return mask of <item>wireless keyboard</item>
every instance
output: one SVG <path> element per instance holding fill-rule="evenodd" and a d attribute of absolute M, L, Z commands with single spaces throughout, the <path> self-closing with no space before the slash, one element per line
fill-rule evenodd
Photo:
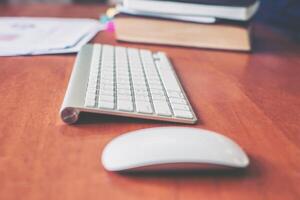
<path fill-rule="evenodd" d="M 89 44 L 84 46 L 77 56 L 62 106 L 60 112 L 62 120 L 67 123 L 75 123 L 79 118 L 79 112 L 87 112 L 140 118 L 193 124 L 197 121 L 196 117 L 171 64 L 165 54 L 161 52 L 153 53 L 148 50 L 97 44 L 93 45 Z"/>

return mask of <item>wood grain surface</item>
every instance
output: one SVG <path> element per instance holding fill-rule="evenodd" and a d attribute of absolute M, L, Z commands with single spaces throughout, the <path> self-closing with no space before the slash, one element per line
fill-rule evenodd
<path fill-rule="evenodd" d="M 113 200 L 118 199 L 141 200 L 184 200 L 189 199 L 224 200 L 300 200 L 300 47 L 279 33 L 258 22 L 255 26 L 255 39 L 254 50 L 251 54 L 235 52 L 218 51 L 149 45 L 141 45 L 115 42 L 114 32 L 100 32 L 92 42 L 97 42 L 165 51 L 171 59 L 195 110 L 200 120 L 195 126 L 219 132 L 233 139 L 242 146 L 251 158 L 251 166 L 245 171 L 142 174 L 125 174 L 111 173 L 104 170 L 100 162 L 100 157 L 104 146 L 113 138 L 129 131 L 149 127 L 183 125 L 142 120 L 86 114 L 81 116 L 80 123 L 72 126 L 64 124 L 59 117 L 59 112 L 76 54 L 64 55 L 5 57 L 0 57 L 0 200 L 95 200 Z M 87 17 L 98 18 L 99 14 L 106 8 L 98 5 L 83 6 L 79 5 L 31 5 L 27 6 L 0 6 L 0 16 L 42 16 L 65 17 Z"/>

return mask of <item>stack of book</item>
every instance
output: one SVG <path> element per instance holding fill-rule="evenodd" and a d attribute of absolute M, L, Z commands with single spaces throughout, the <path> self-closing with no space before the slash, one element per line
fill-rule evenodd
<path fill-rule="evenodd" d="M 251 49 L 251 20 L 259 8 L 260 0 L 124 0 L 122 4 L 116 7 L 121 14 L 114 19 L 116 31 L 116 36 L 118 40 L 134 42 L 171 45 L 193 47 L 220 49 L 250 51 Z"/>

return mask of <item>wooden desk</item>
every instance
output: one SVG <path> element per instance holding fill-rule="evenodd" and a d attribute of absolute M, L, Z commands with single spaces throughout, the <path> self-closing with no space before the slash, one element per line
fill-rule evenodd
<path fill-rule="evenodd" d="M 115 137 L 128 131 L 155 126 L 169 126 L 174 124 L 132 119 L 91 115 L 82 116 L 79 124 L 70 126 L 63 123 L 58 114 L 76 55 L 68 55 L 5 57 L 0 58 L 0 178 L 0 200 L 19 199 L 42 200 L 90 200 L 94 199 L 109 200 L 114 199 L 151 200 L 155 199 L 170 200 L 180 199 L 231 200 L 296 200 L 300 198 L 300 47 L 261 24 L 256 24 L 255 49 L 252 54 L 194 49 L 120 43 L 116 42 L 112 32 L 100 32 L 92 42 L 98 42 L 166 51 L 174 65 L 200 120 L 195 126 L 220 132 L 232 138 L 244 148 L 251 158 L 251 165 L 247 170 L 233 173 L 190 173 L 178 174 L 124 175 L 106 172 L 100 163 L 100 155 L 105 144 Z M 15 7 L 0 6 L 0 15 L 23 16 L 89 17 L 97 18 L 104 8 L 100 6 L 51 6 L 34 5 Z"/>

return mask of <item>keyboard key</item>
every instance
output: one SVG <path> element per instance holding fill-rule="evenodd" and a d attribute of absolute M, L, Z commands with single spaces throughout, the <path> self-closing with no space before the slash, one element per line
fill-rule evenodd
<path fill-rule="evenodd" d="M 98 108 L 110 109 L 114 109 L 114 102 L 99 101 L 98 106 Z"/>
<path fill-rule="evenodd" d="M 191 119 L 193 118 L 193 116 L 191 112 L 189 111 L 177 110 L 173 110 L 176 117 L 184 118 Z"/>
<path fill-rule="evenodd" d="M 164 91 L 162 90 L 154 89 L 150 89 L 151 93 L 151 94 L 155 95 L 153 94 L 158 95 L 164 95 Z"/>
<path fill-rule="evenodd" d="M 121 100 L 125 100 L 132 101 L 132 96 L 130 95 L 126 95 L 118 94 L 117 97 L 118 101 Z"/>
<path fill-rule="evenodd" d="M 172 114 L 168 104 L 166 103 L 168 102 L 160 101 L 153 101 L 153 106 L 154 104 L 155 111 L 158 115 L 167 116 L 171 116 Z"/>
<path fill-rule="evenodd" d="M 99 93 L 100 97 L 101 95 L 108 96 L 114 96 L 114 91 L 112 90 L 100 90 Z"/>
<path fill-rule="evenodd" d="M 162 95 L 153 94 L 151 95 L 153 100 L 167 101 L 166 100 L 166 98 L 164 94 Z"/>
<path fill-rule="evenodd" d="M 100 90 L 111 91 L 115 90 L 114 89 L 114 85 L 101 85 L 100 83 Z"/>
<path fill-rule="evenodd" d="M 90 107 L 94 107 L 95 105 L 95 99 L 89 99 L 89 98 L 85 100 L 85 105 L 83 106 Z"/>
<path fill-rule="evenodd" d="M 140 101 L 136 101 L 135 103 L 137 112 L 142 113 L 146 113 L 150 114 L 153 113 L 152 107 L 150 103 L 151 102 Z"/>
<path fill-rule="evenodd" d="M 169 98 L 169 100 L 171 103 L 172 104 L 183 104 L 187 105 L 187 103 L 185 99 L 175 98 Z"/>
<path fill-rule="evenodd" d="M 182 110 L 189 111 L 189 107 L 187 105 L 183 104 L 171 104 L 172 109 L 175 110 Z"/>
<path fill-rule="evenodd" d="M 147 96 L 136 95 L 135 98 L 136 102 L 137 101 L 150 102 L 150 98 Z"/>
<path fill-rule="evenodd" d="M 134 89 L 134 92 L 136 96 L 141 96 L 139 95 L 144 96 L 148 96 L 148 92 L 146 87 L 145 90 L 139 89 Z"/>
<path fill-rule="evenodd" d="M 173 91 L 167 90 L 167 93 L 170 98 L 184 98 L 184 96 L 181 92 L 175 91 Z"/>
<path fill-rule="evenodd" d="M 154 89 L 159 90 L 163 90 L 163 86 L 160 84 L 153 84 L 149 85 L 149 86 L 151 90 Z"/>
<path fill-rule="evenodd" d="M 114 102 L 114 96 L 105 95 L 101 95 L 100 97 L 99 95 L 99 101 L 113 102 Z"/>
<path fill-rule="evenodd" d="M 117 109 L 121 111 L 133 111 L 133 108 L 132 101 L 122 100 L 118 100 L 117 105 Z"/>
<path fill-rule="evenodd" d="M 141 91 L 147 91 L 148 88 L 146 84 L 136 84 L 134 85 L 133 86 L 134 90 L 136 91 L 140 90 L 139 91 L 143 90 Z"/>
<path fill-rule="evenodd" d="M 117 93 L 118 95 L 122 95 L 131 96 L 131 90 L 127 89 L 117 89 Z"/>
<path fill-rule="evenodd" d="M 117 84 L 117 89 L 123 89 L 130 90 L 131 89 L 130 84 Z"/>

